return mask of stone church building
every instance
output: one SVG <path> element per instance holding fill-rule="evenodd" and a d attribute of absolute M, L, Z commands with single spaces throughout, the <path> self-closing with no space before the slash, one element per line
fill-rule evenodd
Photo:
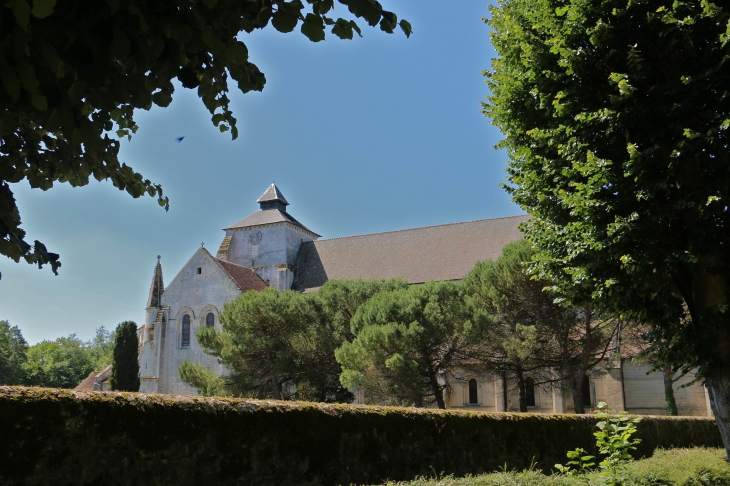
<path fill-rule="evenodd" d="M 434 280 L 461 280 L 477 261 L 498 258 L 505 244 L 523 238 L 517 226 L 527 219 L 526 215 L 473 221 L 330 239 L 323 239 L 287 212 L 288 202 L 275 184 L 271 184 L 258 200 L 261 209 L 223 230 L 225 234 L 215 256 L 203 247 L 199 248 L 165 288 L 159 256 L 154 272 L 146 308 L 145 324 L 140 329 L 140 393 L 197 394 L 196 390 L 180 380 L 176 369 L 185 359 L 200 364 L 223 376 L 228 371 L 213 357 L 205 354 L 194 338 L 195 331 L 203 326 L 219 327 L 218 315 L 225 303 L 248 291 L 271 287 L 280 290 L 315 291 L 329 279 L 380 279 L 402 277 L 412 285 Z M 583 401 L 591 408 L 600 401 L 606 401 L 614 408 L 640 413 L 663 413 L 664 394 L 661 373 L 646 374 L 647 367 L 633 363 L 627 358 L 604 367 L 604 372 L 590 378 Z M 451 391 L 448 402 L 451 408 L 474 408 L 490 411 L 514 410 L 519 408 L 516 390 L 491 377 L 473 376 L 454 370 L 449 378 Z M 529 410 L 536 412 L 565 412 L 571 410 L 572 398 L 562 390 L 535 387 L 528 399 Z M 703 387 L 696 384 L 675 392 L 680 413 L 691 415 L 709 415 L 709 403 Z"/>

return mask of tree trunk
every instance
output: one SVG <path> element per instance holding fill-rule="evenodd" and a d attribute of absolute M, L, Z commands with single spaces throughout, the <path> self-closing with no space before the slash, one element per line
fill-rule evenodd
<path fill-rule="evenodd" d="M 663 374 L 665 393 L 665 404 L 668 415 L 673 416 L 678 416 L 678 411 L 674 394 L 673 384 L 674 384 L 673 376 L 674 374 L 672 370 L 671 366 L 668 365 L 663 368 Z"/>
<path fill-rule="evenodd" d="M 517 372 L 517 377 L 519 393 L 519 406 L 520 412 L 525 413 L 528 411 L 527 407 L 526 394 L 525 383 L 525 379 L 521 372 Z"/>
<path fill-rule="evenodd" d="M 505 372 L 503 373 L 502 374 L 502 392 L 503 408 L 503 412 L 507 412 L 509 403 L 508 400 L 508 394 L 507 373 Z"/>
<path fill-rule="evenodd" d="M 720 372 L 715 372 L 706 376 L 706 382 L 711 408 L 716 420 L 725 448 L 729 460 L 730 458 L 730 370 L 726 368 Z"/>
<path fill-rule="evenodd" d="M 267 356 L 270 372 L 272 388 L 273 395 L 275 400 L 281 400 L 281 392 L 279 387 L 278 378 L 275 372 L 272 357 L 271 351 L 267 350 Z"/>
<path fill-rule="evenodd" d="M 439 409 L 446 409 L 442 391 L 439 385 L 436 373 L 429 367 L 429 379 L 436 402 Z"/>
<path fill-rule="evenodd" d="M 572 392 L 574 405 L 574 409 L 576 414 L 584 414 L 585 412 L 582 393 L 583 381 L 584 373 L 580 373 L 578 378 L 574 378 L 571 383 L 572 387 Z"/>
<path fill-rule="evenodd" d="M 728 319 L 724 311 L 716 312 L 728 305 L 728 279 L 723 275 L 718 273 L 714 267 L 718 267 L 718 262 L 724 262 L 724 255 L 703 257 L 699 258 L 699 271 L 693 272 L 691 282 L 691 293 L 687 294 L 683 292 L 687 306 L 693 321 L 717 329 L 718 333 L 714 341 L 713 352 L 714 362 L 706 373 L 705 378 L 712 411 L 715 417 L 728 458 L 730 460 L 730 332 Z"/>

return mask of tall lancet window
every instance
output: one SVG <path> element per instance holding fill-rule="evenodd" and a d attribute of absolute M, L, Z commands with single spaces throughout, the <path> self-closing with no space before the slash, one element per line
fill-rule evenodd
<path fill-rule="evenodd" d="M 181 347 L 190 347 L 190 317 L 187 313 L 183 317 L 182 322 L 181 345 Z"/>
<path fill-rule="evenodd" d="M 477 383 L 476 379 L 470 379 L 468 383 L 469 395 L 469 404 L 475 405 L 478 404 L 478 392 Z"/>
<path fill-rule="evenodd" d="M 208 313 L 206 317 L 206 327 L 208 327 L 210 328 L 214 326 L 215 321 L 215 317 L 213 313 Z"/>

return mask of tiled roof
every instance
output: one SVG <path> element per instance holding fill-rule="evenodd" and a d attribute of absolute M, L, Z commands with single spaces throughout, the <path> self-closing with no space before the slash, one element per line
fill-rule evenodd
<path fill-rule="evenodd" d="M 273 182 L 256 202 L 279 201 L 286 205 L 290 205 L 287 201 L 276 185 Z"/>
<path fill-rule="evenodd" d="M 238 285 L 243 292 L 250 290 L 262 290 L 268 287 L 266 284 L 252 269 L 228 261 L 216 258 L 216 260 Z"/>
<path fill-rule="evenodd" d="M 298 257 L 293 288 L 302 291 L 323 285 L 327 280 L 336 278 L 353 279 L 377 279 L 401 277 L 412 283 L 420 283 L 430 280 L 457 280 L 463 278 L 478 260 L 495 259 L 501 255 L 502 248 L 508 243 L 522 238 L 522 233 L 517 229 L 517 225 L 528 219 L 528 215 L 506 217 L 372 234 L 307 242 L 303 243 Z"/>
<path fill-rule="evenodd" d="M 276 209 L 270 209 L 266 210 L 259 210 L 235 224 L 223 229 L 227 230 L 250 227 L 281 222 L 288 222 L 309 232 L 314 233 L 286 212 Z"/>
<path fill-rule="evenodd" d="M 83 390 L 94 391 L 96 383 L 102 383 L 108 379 L 112 369 L 112 365 L 108 365 L 101 371 L 93 371 L 78 385 L 73 390 Z"/>
<path fill-rule="evenodd" d="M 74 388 L 74 390 L 87 390 L 92 391 L 94 388 L 94 379 L 98 372 L 93 370 L 85 379 Z"/>

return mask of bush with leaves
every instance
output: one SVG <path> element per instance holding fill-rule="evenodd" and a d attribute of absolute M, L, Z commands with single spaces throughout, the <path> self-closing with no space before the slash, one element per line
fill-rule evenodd
<path fill-rule="evenodd" d="M 620 486 L 626 482 L 627 464 L 633 461 L 630 451 L 635 450 L 641 439 L 632 437 L 637 431 L 636 425 L 641 421 L 640 417 L 631 418 L 625 410 L 617 414 L 614 410 L 608 410 L 606 402 L 599 402 L 595 415 L 600 421 L 595 425 L 598 429 L 594 434 L 599 454 L 606 456 L 598 465 L 605 484 L 612 486 Z M 559 464 L 554 465 L 559 472 L 568 475 L 579 475 L 592 472 L 595 466 L 596 457 L 587 453 L 584 449 L 579 448 L 567 453 L 567 457 L 571 460 L 564 466 Z"/>

